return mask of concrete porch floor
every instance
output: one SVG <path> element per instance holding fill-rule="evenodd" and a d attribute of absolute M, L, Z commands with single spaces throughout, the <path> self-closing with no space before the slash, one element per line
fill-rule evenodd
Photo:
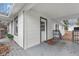
<path fill-rule="evenodd" d="M 30 48 L 26 50 L 25 50 L 19 46 L 15 43 L 10 43 L 11 47 L 11 50 L 9 54 L 6 55 L 9 56 L 79 56 L 79 44 L 68 41 L 60 40 L 62 41 L 60 41 L 54 45 L 48 45 L 47 43 L 43 43 Z"/>

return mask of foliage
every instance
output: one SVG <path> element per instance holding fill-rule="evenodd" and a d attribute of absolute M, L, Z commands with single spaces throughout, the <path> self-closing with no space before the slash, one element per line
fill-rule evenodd
<path fill-rule="evenodd" d="M 7 37 L 12 40 L 13 40 L 14 36 L 11 34 L 7 34 Z"/>
<path fill-rule="evenodd" d="M 63 20 L 64 25 L 64 29 L 67 30 L 68 30 L 68 24 L 69 26 L 68 20 Z"/>

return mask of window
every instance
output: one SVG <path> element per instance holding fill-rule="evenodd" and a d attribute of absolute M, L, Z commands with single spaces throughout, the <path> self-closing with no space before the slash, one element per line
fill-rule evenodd
<path fill-rule="evenodd" d="M 18 17 L 17 15 L 14 19 L 14 33 L 17 37 L 18 33 Z"/>
<path fill-rule="evenodd" d="M 41 31 L 45 31 L 45 22 L 41 21 Z"/>

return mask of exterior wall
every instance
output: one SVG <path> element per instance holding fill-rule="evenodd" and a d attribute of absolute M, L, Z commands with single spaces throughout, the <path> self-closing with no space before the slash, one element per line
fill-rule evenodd
<path fill-rule="evenodd" d="M 9 24 L 9 32 L 7 33 L 11 34 L 11 21 Z"/>
<path fill-rule="evenodd" d="M 45 17 L 43 18 L 47 18 L 48 22 L 47 27 L 48 32 L 47 30 L 48 35 L 47 33 L 48 39 L 51 39 L 53 36 L 53 32 L 52 31 L 54 28 L 54 24 L 56 23 L 55 20 L 53 20 L 45 16 L 45 15 L 35 11 L 30 10 L 26 12 L 21 11 L 20 13 L 19 11 L 18 18 L 18 36 L 14 35 L 14 20 L 13 23 L 13 27 L 12 25 L 13 29 L 13 32 L 12 33 L 14 36 L 14 39 L 18 44 L 19 45 L 24 48 L 26 49 L 27 48 L 34 46 L 38 44 L 40 44 L 40 16 Z M 9 28 L 11 34 L 11 23 L 9 26 L 10 30 Z"/>
<path fill-rule="evenodd" d="M 24 44 L 23 43 L 23 12 L 21 12 L 20 14 L 19 12 L 18 19 L 18 43 L 22 48 Z"/>
<path fill-rule="evenodd" d="M 52 31 L 54 28 L 54 21 L 53 21 L 44 15 L 38 12 L 32 11 L 33 10 L 26 12 L 25 17 L 25 25 L 26 23 L 25 28 L 25 34 L 26 32 L 25 37 L 25 41 L 28 41 L 24 43 L 26 44 L 24 45 L 27 45 L 26 49 L 27 48 L 34 46 L 38 44 L 40 44 L 40 16 L 45 17 L 43 18 L 47 18 L 48 22 L 47 29 L 48 27 L 48 39 L 52 38 L 53 37 L 52 32 Z"/>
<path fill-rule="evenodd" d="M 9 28 L 9 34 L 13 34 L 14 35 L 14 39 L 18 45 L 20 45 L 22 48 L 24 44 L 23 43 L 23 12 L 20 12 L 18 15 L 18 35 L 17 37 L 14 33 L 14 17 L 13 19 L 13 23 L 12 25 L 10 21 Z"/>
<path fill-rule="evenodd" d="M 38 44 L 40 44 L 40 16 L 45 17 L 43 18 L 47 18 L 48 22 L 47 27 L 48 32 L 47 30 L 48 35 L 47 33 L 48 39 L 51 39 L 53 36 L 53 32 L 52 31 L 54 28 L 54 24 L 56 23 L 55 20 L 51 19 L 45 15 L 35 11 L 31 10 L 28 11 L 27 12 L 23 11 L 19 12 L 18 17 L 18 36 L 14 35 L 14 22 L 13 23 L 13 32 L 12 33 L 14 36 L 14 39 L 18 44 L 19 45 L 24 48 L 26 49 L 27 48 L 34 46 Z M 11 24 L 9 25 L 10 31 L 11 34 Z"/>
<path fill-rule="evenodd" d="M 28 25 L 29 16 L 29 12 L 24 12 L 24 19 L 23 23 L 24 27 L 23 25 L 24 29 L 23 30 L 24 36 L 23 34 L 24 42 L 24 49 L 27 49 L 28 47 L 28 39 L 29 41 L 28 36 L 28 27 L 29 23 Z"/>
<path fill-rule="evenodd" d="M 14 17 L 13 20 L 13 33 L 12 34 L 14 35 L 14 39 L 18 44 L 18 35 L 17 37 L 14 33 L 14 23 L 15 25 L 14 21 Z"/>
<path fill-rule="evenodd" d="M 35 13 L 31 11 L 32 12 L 29 12 L 28 27 L 28 47 L 31 47 L 35 45 L 40 44 L 40 15 L 37 13 Z"/>

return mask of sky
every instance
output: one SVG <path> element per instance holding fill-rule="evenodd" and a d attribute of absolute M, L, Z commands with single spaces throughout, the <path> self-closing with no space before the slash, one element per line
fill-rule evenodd
<path fill-rule="evenodd" d="M 68 21 L 70 26 L 76 25 L 77 19 L 78 18 L 72 18 L 74 19 L 69 19 Z"/>
<path fill-rule="evenodd" d="M 13 6 L 9 3 L 0 3 L 0 13 L 7 15 L 8 15 L 11 10 L 11 6 Z"/>

